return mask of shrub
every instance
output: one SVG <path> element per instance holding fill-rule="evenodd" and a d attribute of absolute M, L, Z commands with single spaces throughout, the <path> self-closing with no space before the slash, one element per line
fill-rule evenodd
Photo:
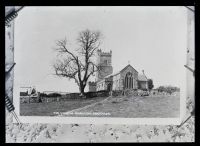
<path fill-rule="evenodd" d="M 124 99 L 122 100 L 124 101 L 128 101 L 128 99 L 126 98 Z"/>
<path fill-rule="evenodd" d="M 109 91 L 105 90 L 100 90 L 102 91 L 97 91 L 96 93 L 98 98 L 99 97 L 105 97 L 109 96 Z"/>
<path fill-rule="evenodd" d="M 115 103 L 113 104 L 120 103 L 116 101 L 112 101 L 112 103 Z"/>
<path fill-rule="evenodd" d="M 128 89 L 124 91 L 126 96 L 130 96 L 129 95 L 133 96 L 137 96 L 138 95 L 138 91 L 135 89 Z M 142 91 L 141 89 L 140 91 Z"/>
<path fill-rule="evenodd" d="M 40 96 L 43 97 L 48 97 L 48 95 L 44 93 L 40 93 Z"/>
<path fill-rule="evenodd" d="M 121 90 L 113 90 L 112 92 L 112 96 L 114 96 L 114 97 L 122 95 L 123 91 Z"/>
<path fill-rule="evenodd" d="M 148 79 L 148 88 L 149 90 L 153 89 L 154 86 L 153 81 L 152 79 Z"/>
<path fill-rule="evenodd" d="M 179 92 L 181 90 L 177 87 L 169 86 L 161 86 L 159 87 L 158 88 L 158 92 L 164 92 L 170 94 L 170 95 L 175 92 Z"/>
<path fill-rule="evenodd" d="M 143 90 L 138 90 L 138 96 L 149 96 L 149 94 L 150 94 L 148 90 L 147 91 Z"/>

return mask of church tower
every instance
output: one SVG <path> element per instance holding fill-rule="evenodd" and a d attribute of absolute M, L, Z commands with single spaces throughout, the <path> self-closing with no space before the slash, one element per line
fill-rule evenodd
<path fill-rule="evenodd" d="M 104 77 L 113 73 L 112 62 L 111 63 L 112 57 L 112 51 L 108 52 L 102 52 L 101 48 L 100 50 L 99 48 L 97 51 L 97 64 L 100 68 L 100 69 L 96 74 L 96 81 L 98 81 L 104 78 Z"/>

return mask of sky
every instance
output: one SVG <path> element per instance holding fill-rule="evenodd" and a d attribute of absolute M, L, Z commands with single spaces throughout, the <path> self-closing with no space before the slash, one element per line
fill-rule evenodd
<path fill-rule="evenodd" d="M 147 77 L 153 79 L 153 81 L 155 88 L 161 85 L 171 85 L 180 87 L 183 83 L 184 71 L 185 71 L 187 43 L 187 17 L 186 8 L 182 7 L 127 7 L 105 7 L 101 6 L 95 7 L 64 7 L 58 6 L 60 7 L 24 7 L 19 13 L 15 21 L 15 43 L 15 53 L 14 51 L 16 65 L 15 68 L 15 75 L 14 86 L 35 86 L 38 91 L 52 91 L 73 92 L 77 92 L 78 88 L 74 80 L 70 80 L 53 75 L 54 73 L 52 66 L 56 58 L 56 51 L 52 48 L 56 47 L 55 41 L 66 37 L 69 42 L 70 50 L 74 51 L 77 46 L 75 41 L 79 32 L 88 29 L 94 31 L 98 30 L 103 34 L 101 48 L 104 52 L 112 50 L 112 64 L 114 72 L 123 69 L 129 62 L 141 74 L 143 69 Z"/>

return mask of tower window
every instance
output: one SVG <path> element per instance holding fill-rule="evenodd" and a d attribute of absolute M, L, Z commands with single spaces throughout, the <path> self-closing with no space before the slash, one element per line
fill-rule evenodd
<path fill-rule="evenodd" d="M 104 60 L 104 64 L 107 65 L 108 63 L 108 61 L 106 60 Z"/>

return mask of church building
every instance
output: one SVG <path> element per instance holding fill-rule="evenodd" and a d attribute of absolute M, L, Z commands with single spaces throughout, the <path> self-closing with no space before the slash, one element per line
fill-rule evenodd
<path fill-rule="evenodd" d="M 135 69 L 129 64 L 119 71 L 114 73 L 113 74 L 112 59 L 112 51 L 108 52 L 103 52 L 99 49 L 98 51 L 97 49 L 97 65 L 98 65 L 100 69 L 96 74 L 96 82 L 89 82 L 89 91 L 94 91 L 109 90 L 107 91 L 116 90 L 120 90 L 133 89 L 137 90 L 139 88 L 143 90 L 149 89 L 148 88 L 148 80 L 143 71 L 143 74 L 139 74 L 137 70 Z"/>

